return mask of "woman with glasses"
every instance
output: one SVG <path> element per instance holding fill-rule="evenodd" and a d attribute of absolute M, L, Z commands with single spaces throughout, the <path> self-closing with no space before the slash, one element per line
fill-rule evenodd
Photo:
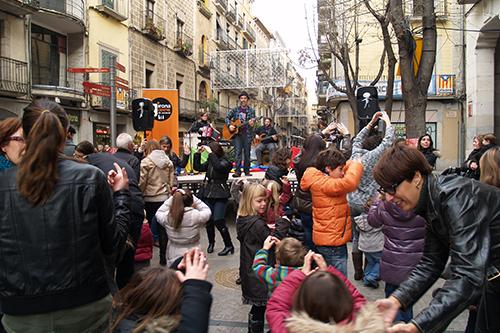
<path fill-rule="evenodd" d="M 0 122 L 0 146 L 1 150 L 0 155 L 0 170 L 11 168 L 19 163 L 25 147 L 25 143 L 21 121 L 20 119 L 12 117 L 13 118 L 8 118 Z"/>
<path fill-rule="evenodd" d="M 413 211 L 426 220 L 425 244 L 422 258 L 410 275 L 389 298 L 377 301 L 379 307 L 384 313 L 386 323 L 392 323 L 399 309 L 406 309 L 414 304 L 434 283 L 440 276 L 449 258 L 452 277 L 436 292 L 430 305 L 420 313 L 409 324 L 396 324 L 386 332 L 442 332 L 453 319 L 483 294 L 488 293 L 488 298 L 483 298 L 478 314 L 476 332 L 500 332 L 500 318 L 498 314 L 500 303 L 500 189 L 468 178 L 452 176 L 439 176 L 432 174 L 432 168 L 419 150 L 403 145 L 397 145 L 386 151 L 374 168 L 374 177 L 387 200 L 407 212 Z"/>

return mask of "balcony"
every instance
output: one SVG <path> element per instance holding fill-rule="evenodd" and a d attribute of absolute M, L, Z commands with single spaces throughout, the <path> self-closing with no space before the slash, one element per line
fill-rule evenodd
<path fill-rule="evenodd" d="M 197 3 L 198 8 L 201 14 L 202 14 L 208 19 L 210 19 L 212 15 L 212 13 L 208 7 L 205 3 L 204 0 L 198 0 Z"/>
<path fill-rule="evenodd" d="M 210 68 L 209 55 L 204 49 L 203 47 L 200 47 L 198 51 L 198 64 L 200 71 L 205 72 L 203 73 L 208 73 L 210 72 Z"/>
<path fill-rule="evenodd" d="M 183 56 L 188 57 L 192 55 L 193 53 L 193 38 L 184 33 L 178 33 L 176 38 L 176 42 L 174 47 L 174 51 Z"/>
<path fill-rule="evenodd" d="M 255 36 L 255 32 L 253 28 L 251 27 L 250 23 L 246 22 L 244 29 L 242 32 L 245 36 L 250 42 L 255 42 L 256 38 Z"/>
<path fill-rule="evenodd" d="M 214 3 L 217 10 L 223 14 L 227 11 L 228 5 L 228 0 L 215 0 Z"/>
<path fill-rule="evenodd" d="M 244 29 L 244 20 L 242 16 L 238 14 L 237 19 L 235 26 L 236 29 L 242 31 L 240 30 Z"/>
<path fill-rule="evenodd" d="M 32 91 L 33 95 L 40 96 L 62 97 L 73 100 L 84 100 L 83 85 L 84 75 L 80 73 L 59 73 L 59 77 L 54 81 L 49 81 L 55 77 L 50 78 L 50 74 L 44 77 L 36 76 L 36 68 L 33 68 L 33 74 L 32 72 L 33 80 Z M 42 72 L 38 73 L 42 75 Z"/>
<path fill-rule="evenodd" d="M 198 108 L 197 103 L 193 100 L 181 97 L 179 97 L 179 114 L 181 118 L 185 118 L 191 120 L 192 120 L 196 119 L 197 111 L 198 113 Z"/>
<path fill-rule="evenodd" d="M 228 50 L 230 49 L 229 45 L 228 36 L 225 30 L 219 29 L 217 29 L 216 34 L 215 41 L 220 50 Z"/>
<path fill-rule="evenodd" d="M 228 10 L 226 14 L 226 18 L 229 23 L 235 24 L 236 22 L 237 16 L 236 12 L 236 8 L 234 6 L 230 5 Z"/>
<path fill-rule="evenodd" d="M 97 5 L 96 8 L 99 11 L 121 22 L 126 20 L 128 18 L 127 5 L 126 1 L 122 0 L 100 0 L 101 4 Z"/>
<path fill-rule="evenodd" d="M 39 0 L 39 11 L 33 14 L 33 21 L 40 25 L 44 26 L 50 29 L 55 29 L 69 33 L 82 33 L 85 29 L 85 5 L 84 0 Z"/>
<path fill-rule="evenodd" d="M 27 63 L 9 58 L 4 57 L 0 57 L 0 95 L 3 95 L 15 97 L 23 96 L 28 94 L 28 70 Z"/>
<path fill-rule="evenodd" d="M 161 41 L 166 38 L 165 34 L 166 28 L 165 30 L 166 23 L 165 19 L 164 19 L 158 15 L 148 12 L 144 11 L 142 16 L 143 18 L 143 22 L 141 31 L 147 36 L 152 39 L 157 41 Z"/>
<path fill-rule="evenodd" d="M 423 12 L 423 0 L 407 0 L 403 1 L 405 14 L 410 17 L 411 20 L 421 20 Z M 434 2 L 435 6 L 435 11 L 436 19 L 439 20 L 447 19 L 448 13 L 446 0 L 437 0 Z"/>
<path fill-rule="evenodd" d="M 2 10 L 15 15 L 24 15 L 33 13 L 37 11 L 39 5 L 38 0 L 0 0 L 0 7 Z"/>

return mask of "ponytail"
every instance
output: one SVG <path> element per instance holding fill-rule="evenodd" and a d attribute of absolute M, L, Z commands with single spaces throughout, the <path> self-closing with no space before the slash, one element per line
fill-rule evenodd
<path fill-rule="evenodd" d="M 67 114 L 57 103 L 44 99 L 33 101 L 29 106 L 25 108 L 22 121 L 23 125 L 23 129 L 26 136 L 26 148 L 17 173 L 17 183 L 19 194 L 34 206 L 43 204 L 51 197 L 57 183 L 58 175 L 57 169 L 58 161 L 58 157 L 63 147 L 66 137 L 66 128 L 68 124 Z"/>
<path fill-rule="evenodd" d="M 193 197 L 192 192 L 188 189 L 177 189 L 173 195 L 171 207 L 170 212 L 170 217 L 172 220 L 172 225 L 174 229 L 178 229 L 181 225 L 183 220 L 184 215 L 184 211 L 186 207 L 191 207 L 193 204 Z"/>

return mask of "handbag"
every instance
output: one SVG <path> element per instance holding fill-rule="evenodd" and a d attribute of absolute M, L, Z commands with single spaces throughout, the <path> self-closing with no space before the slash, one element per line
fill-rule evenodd
<path fill-rule="evenodd" d="M 203 180 L 199 188 L 196 193 L 196 197 L 200 199 L 200 200 L 204 200 L 207 199 L 208 194 L 208 190 L 207 186 L 208 184 L 207 179 L 207 175 L 206 172 Z"/>

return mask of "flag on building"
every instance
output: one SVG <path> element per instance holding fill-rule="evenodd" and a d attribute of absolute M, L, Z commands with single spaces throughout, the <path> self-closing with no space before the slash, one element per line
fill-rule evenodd
<path fill-rule="evenodd" d="M 454 91 L 454 75 L 438 75 L 437 90 L 437 95 L 453 95 Z"/>

